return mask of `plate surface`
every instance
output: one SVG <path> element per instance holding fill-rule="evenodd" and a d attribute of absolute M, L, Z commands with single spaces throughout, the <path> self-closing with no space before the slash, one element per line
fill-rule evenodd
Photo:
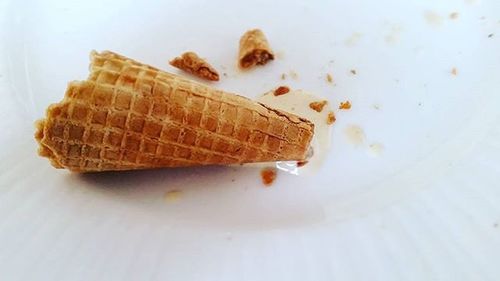
<path fill-rule="evenodd" d="M 172 1 L 139 3 L 135 1 L 11 1 L 0 1 L 0 157 L 0 279 L 11 280 L 446 280 L 497 280 L 500 275 L 500 175 L 500 2 L 492 0 L 440 1 L 352 1 L 297 1 Z M 280 172 L 274 186 L 265 189 L 260 182 L 258 167 L 214 167 L 79 175 L 53 169 L 46 160 L 36 156 L 33 121 L 43 116 L 46 106 L 61 99 L 68 81 L 86 79 L 89 51 L 93 49 L 109 49 L 175 73 L 166 61 L 190 49 L 207 58 L 223 74 L 221 82 L 213 86 L 254 98 L 280 85 L 306 90 L 328 100 L 333 107 L 348 99 L 353 105 L 350 111 L 336 111 L 337 120 L 332 130 L 332 144 L 323 166 L 316 173 L 297 176 Z M 256 27 L 263 29 L 278 57 L 271 64 L 243 73 L 235 67 L 239 37 L 245 30 Z M 348 135 L 354 127 L 362 130 L 362 142 L 355 144 Z M 326 73 L 333 74 L 334 83 L 326 82 Z M 298 75 L 281 80 L 281 73 Z"/>

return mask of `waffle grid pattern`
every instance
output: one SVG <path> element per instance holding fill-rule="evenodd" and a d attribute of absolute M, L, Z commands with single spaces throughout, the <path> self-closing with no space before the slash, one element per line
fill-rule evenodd
<path fill-rule="evenodd" d="M 267 108 L 243 97 L 225 93 L 139 63 L 110 52 L 94 53 L 92 57 L 91 72 L 87 81 L 70 83 L 64 101 L 49 108 L 41 136 L 44 149 L 49 149 L 58 165 L 77 171 L 123 170 L 162 167 L 175 167 L 196 165 L 227 164 L 284 160 L 299 160 L 303 158 L 312 136 L 313 125 L 297 117 Z"/>

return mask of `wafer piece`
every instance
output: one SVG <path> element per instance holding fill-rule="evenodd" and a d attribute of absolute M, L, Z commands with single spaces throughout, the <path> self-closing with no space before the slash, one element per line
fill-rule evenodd
<path fill-rule="evenodd" d="M 304 159 L 314 132 L 314 125 L 305 119 L 264 105 L 234 94 L 224 92 L 190 80 L 160 70 L 108 51 L 91 53 L 90 74 L 87 80 L 70 82 L 63 100 L 48 107 L 45 119 L 37 121 L 35 137 L 39 143 L 39 154 L 50 159 L 53 166 L 79 172 L 143 169 L 166 167 L 178 167 L 200 165 L 218 165 Z"/>
<path fill-rule="evenodd" d="M 178 57 L 174 58 L 173 60 L 169 62 L 171 65 L 201 78 L 213 81 L 219 81 L 219 75 L 217 71 L 210 64 L 193 52 L 187 52 Z"/>
<path fill-rule="evenodd" d="M 260 29 L 255 29 L 247 31 L 241 38 L 239 45 L 239 63 L 240 67 L 245 69 L 251 67 L 255 65 L 264 65 L 270 60 L 274 60 L 274 55 L 264 34 Z"/>

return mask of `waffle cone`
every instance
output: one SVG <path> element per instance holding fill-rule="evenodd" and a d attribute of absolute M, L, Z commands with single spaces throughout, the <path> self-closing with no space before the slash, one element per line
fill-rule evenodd
<path fill-rule="evenodd" d="M 108 51 L 98 53 L 92 51 L 90 73 L 88 80 L 70 82 L 63 100 L 48 107 L 45 119 L 37 121 L 35 137 L 39 144 L 39 154 L 50 159 L 52 165 L 57 168 L 65 168 L 79 172 L 144 169 L 166 167 L 177 167 L 201 165 L 219 165 L 304 159 L 313 134 L 314 126 L 311 122 L 291 114 L 270 108 L 264 105 L 234 94 L 224 92 L 157 69 Z"/>

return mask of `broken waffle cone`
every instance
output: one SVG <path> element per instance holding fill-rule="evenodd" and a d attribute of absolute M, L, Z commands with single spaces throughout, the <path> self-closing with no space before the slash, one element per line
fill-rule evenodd
<path fill-rule="evenodd" d="M 270 60 L 274 60 L 274 55 L 264 34 L 260 29 L 254 29 L 246 32 L 241 38 L 239 44 L 239 64 L 241 68 L 246 69 L 251 67 L 255 65 L 264 65 Z"/>
<path fill-rule="evenodd" d="M 213 81 L 219 81 L 219 75 L 217 71 L 210 64 L 193 52 L 185 52 L 179 57 L 177 57 L 170 61 L 170 65 L 185 71 L 194 75 L 201 78 Z"/>
<path fill-rule="evenodd" d="M 52 165 L 57 168 L 65 168 L 79 172 L 143 169 L 203 165 L 215 165 L 292 160 L 304 160 L 314 131 L 314 125 L 309 121 L 292 114 L 270 108 L 264 105 L 237 95 L 224 92 L 149 66 L 108 51 L 98 53 L 92 51 L 90 73 L 88 80 L 69 82 L 64 99 L 48 107 L 45 119 L 37 121 L 35 137 L 39 143 L 39 154 L 50 159 Z"/>

